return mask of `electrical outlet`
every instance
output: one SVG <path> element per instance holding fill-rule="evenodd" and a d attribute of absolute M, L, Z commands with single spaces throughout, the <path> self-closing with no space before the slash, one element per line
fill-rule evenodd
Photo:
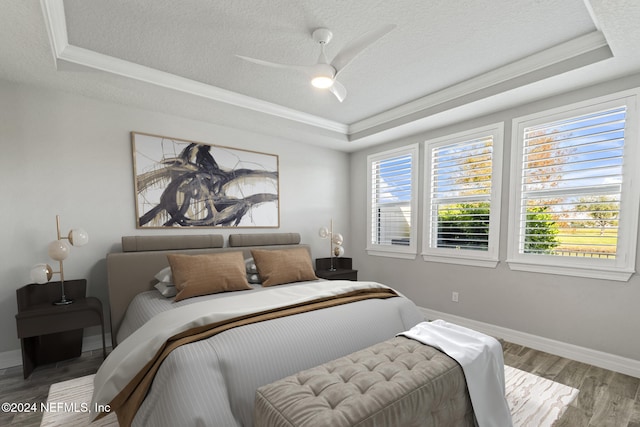
<path fill-rule="evenodd" d="M 452 292 L 452 301 L 457 303 L 459 300 L 459 296 L 458 292 Z"/>

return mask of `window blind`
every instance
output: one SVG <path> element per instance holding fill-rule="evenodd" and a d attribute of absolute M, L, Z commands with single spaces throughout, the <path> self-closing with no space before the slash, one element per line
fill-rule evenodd
<path fill-rule="evenodd" d="M 626 107 L 623 106 L 524 128 L 520 221 L 520 253 L 582 257 L 615 258 L 617 244 L 623 174 L 623 160 L 625 133 Z"/>
<path fill-rule="evenodd" d="M 414 155 L 410 153 L 406 153 L 373 161 L 371 165 L 371 200 L 372 212 L 371 243 L 378 245 L 394 245 L 409 246 L 411 242 L 412 172 L 414 165 Z"/>
<path fill-rule="evenodd" d="M 433 149 L 431 155 L 431 226 L 430 247 L 446 248 L 487 251 L 489 246 L 489 231 L 491 208 L 493 137 L 487 136 L 462 142 L 441 146 Z"/>

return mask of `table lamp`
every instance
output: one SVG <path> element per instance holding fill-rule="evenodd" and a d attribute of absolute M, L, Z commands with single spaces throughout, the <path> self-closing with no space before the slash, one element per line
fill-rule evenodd
<path fill-rule="evenodd" d="M 328 238 L 330 243 L 330 266 L 329 271 L 336 271 L 334 264 L 334 257 L 341 257 L 344 253 L 344 249 L 341 245 L 343 244 L 343 236 L 339 233 L 334 233 L 333 228 L 333 222 L 331 219 L 329 229 L 325 226 L 321 227 L 319 231 L 319 236 L 323 239 Z"/>
<path fill-rule="evenodd" d="M 60 217 L 56 214 L 57 239 L 51 242 L 48 246 L 48 255 L 53 259 L 59 262 L 59 271 L 53 271 L 50 265 L 43 263 L 35 265 L 30 271 L 30 276 L 32 281 L 39 284 L 44 284 L 51 280 L 53 274 L 59 274 L 61 285 L 61 299 L 52 304 L 63 305 L 71 304 L 73 300 L 67 299 L 65 295 L 64 282 L 64 276 L 63 261 L 69 255 L 70 249 L 69 243 L 74 246 L 82 246 L 88 243 L 89 237 L 85 230 L 79 228 L 71 230 L 67 236 L 61 236 L 60 227 Z"/>

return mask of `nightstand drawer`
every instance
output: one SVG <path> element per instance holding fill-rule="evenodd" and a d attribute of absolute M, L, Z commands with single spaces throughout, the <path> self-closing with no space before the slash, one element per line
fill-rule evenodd
<path fill-rule="evenodd" d="M 316 276 L 329 280 L 346 280 L 357 281 L 357 270 L 352 270 L 352 259 L 343 257 L 336 257 L 332 258 L 316 258 Z"/>
<path fill-rule="evenodd" d="M 321 278 L 329 280 L 346 280 L 357 281 L 357 270 L 338 269 L 334 271 L 324 270 L 320 270 L 316 271 L 316 275 Z"/>
<path fill-rule="evenodd" d="M 86 298 L 77 298 L 72 304 L 64 306 L 55 306 L 50 304 L 33 307 L 25 311 L 20 312 L 16 315 L 18 335 L 18 338 L 22 338 L 49 334 L 93 326 L 101 325 L 102 321 L 102 306 L 99 300 L 93 297 Z"/>

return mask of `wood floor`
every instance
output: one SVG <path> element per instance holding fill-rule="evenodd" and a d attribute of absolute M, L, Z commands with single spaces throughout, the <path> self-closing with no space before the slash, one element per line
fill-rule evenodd
<path fill-rule="evenodd" d="M 560 420 L 553 425 L 558 427 L 640 427 L 640 379 L 560 357 L 503 341 L 505 364 L 580 390 L 578 396 L 567 409 Z"/>
<path fill-rule="evenodd" d="M 617 373 L 503 341 L 505 364 L 563 384 L 579 389 L 578 396 L 555 426 L 560 427 L 640 427 L 640 379 Z M 27 380 L 23 379 L 21 366 L 0 370 L 0 402 L 16 403 L 21 402 L 38 403 L 45 402 L 48 395 L 49 386 L 54 383 L 95 373 L 102 362 L 101 350 L 86 352 L 79 358 L 37 368 Z M 39 426 L 43 415 L 39 412 L 18 414 L 0 413 L 0 426 Z"/>
<path fill-rule="evenodd" d="M 34 403 L 38 404 L 46 402 L 50 385 L 59 382 L 96 373 L 103 360 L 102 349 L 83 353 L 79 358 L 71 359 L 54 364 L 39 366 L 35 369 L 28 379 L 23 378 L 22 366 L 0 369 L 0 403 L 8 402 L 13 403 Z M 40 426 L 42 415 L 41 411 L 26 413 L 0 413 L 0 426 Z"/>

